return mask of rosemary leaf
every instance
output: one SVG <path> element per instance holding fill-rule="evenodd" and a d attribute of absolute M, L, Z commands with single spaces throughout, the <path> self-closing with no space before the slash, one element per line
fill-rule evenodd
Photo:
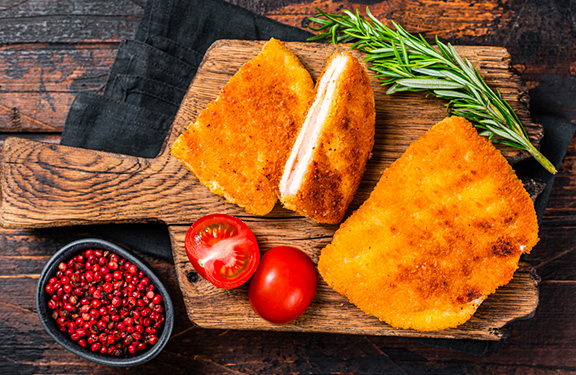
<path fill-rule="evenodd" d="M 435 90 L 434 93 L 439 97 L 446 99 L 451 99 L 455 98 L 464 99 L 469 101 L 473 101 L 475 99 L 474 98 L 467 94 L 462 92 L 450 90 Z"/>
<path fill-rule="evenodd" d="M 428 79 L 422 78 L 420 79 L 402 79 L 397 81 L 398 84 L 411 88 L 415 88 L 423 90 L 446 89 L 458 89 L 464 86 L 461 84 L 439 79 Z"/>

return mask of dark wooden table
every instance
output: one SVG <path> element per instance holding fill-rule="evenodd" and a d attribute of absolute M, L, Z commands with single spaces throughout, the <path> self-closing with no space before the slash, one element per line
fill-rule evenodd
<path fill-rule="evenodd" d="M 400 338 L 386 337 L 209 330 L 197 328 L 187 318 L 172 263 L 152 258 L 147 258 L 168 285 L 175 301 L 176 321 L 172 338 L 163 352 L 151 362 L 138 368 L 120 369 L 94 365 L 64 350 L 49 337 L 39 322 L 34 301 L 36 284 L 40 271 L 52 253 L 69 241 L 92 233 L 90 228 L 62 228 L 46 230 L 0 230 L 0 374 L 73 373 L 169 373 L 209 374 L 326 373 L 379 373 L 391 360 L 408 373 L 509 373 L 534 374 L 576 372 L 576 215 L 576 141 L 572 143 L 559 171 L 540 230 L 540 242 L 528 258 L 540 277 L 540 304 L 533 319 L 511 323 L 508 337 L 502 341 L 498 352 L 481 357 Z M 120 41 L 133 35 L 143 10 L 144 0 L 92 1 L 0 0 L 0 144 L 8 137 L 15 136 L 58 143 L 69 106 L 78 90 L 99 90 L 105 81 Z M 549 0 L 475 1 L 417 0 L 364 1 L 360 3 L 288 0 L 277 1 L 233 0 L 236 4 L 290 25 L 304 28 L 308 16 L 315 14 L 315 6 L 332 11 L 370 4 L 373 14 L 400 22 L 411 32 L 420 32 L 429 37 L 436 33 L 444 40 L 463 45 L 490 45 L 507 47 L 512 56 L 512 65 L 531 90 L 533 116 L 554 115 L 576 122 L 576 6 L 573 1 Z"/>

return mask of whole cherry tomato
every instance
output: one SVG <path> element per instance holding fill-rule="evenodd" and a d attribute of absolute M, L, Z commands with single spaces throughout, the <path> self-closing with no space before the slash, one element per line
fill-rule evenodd
<path fill-rule="evenodd" d="M 213 214 L 202 217 L 189 228 L 185 238 L 185 247 L 188 257 L 198 274 L 220 288 L 228 289 L 237 287 L 245 283 L 254 273 L 259 265 L 260 253 L 258 245 L 254 235 L 245 223 L 236 217 L 224 214 Z"/>
<path fill-rule="evenodd" d="M 307 255 L 298 249 L 286 246 L 279 246 L 271 249 L 264 253 L 260 265 L 253 278 L 249 287 L 249 297 L 250 303 L 255 312 L 263 318 L 273 323 L 284 324 L 292 321 L 299 317 L 309 306 L 314 296 L 317 285 L 317 274 L 315 265 Z"/>

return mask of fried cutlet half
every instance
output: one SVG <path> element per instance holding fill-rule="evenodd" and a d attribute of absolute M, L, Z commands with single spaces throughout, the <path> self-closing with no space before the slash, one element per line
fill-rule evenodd
<path fill-rule="evenodd" d="M 273 209 L 278 197 L 278 186 L 285 163 L 314 94 L 314 84 L 310 75 L 294 53 L 280 41 L 271 39 L 257 56 L 243 66 L 222 89 L 217 99 L 209 103 L 207 107 L 179 138 L 172 145 L 171 154 L 182 162 L 211 191 L 242 207 L 250 214 L 265 215 Z"/>
<path fill-rule="evenodd" d="M 286 164 L 279 187 L 281 196 L 281 201 L 285 207 L 321 223 L 337 224 L 341 222 L 363 176 L 366 163 L 371 153 L 374 142 L 375 122 L 374 96 L 368 75 L 357 59 L 348 52 L 336 52 L 329 59 L 316 85 L 315 97 Z"/>
<path fill-rule="evenodd" d="M 529 252 L 538 241 L 538 224 L 532 201 L 506 160 L 486 138 L 480 137 L 470 123 L 458 116 L 441 121 L 408 148 L 406 152 L 385 171 L 374 190 L 364 204 L 342 224 L 327 247 L 322 250 L 319 262 L 319 271 L 328 284 L 365 312 L 375 316 L 396 328 L 410 328 L 422 331 L 440 330 L 458 326 L 469 319 L 483 300 L 500 286 L 508 284 L 517 268 L 520 255 Z"/>

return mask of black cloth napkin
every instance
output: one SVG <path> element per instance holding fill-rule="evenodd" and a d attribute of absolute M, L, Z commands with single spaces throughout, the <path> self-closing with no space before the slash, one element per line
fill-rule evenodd
<path fill-rule="evenodd" d="M 543 126 L 544 136 L 540 143 L 541 152 L 552 162 L 554 166 L 558 169 L 564 158 L 576 130 L 576 125 L 564 118 L 545 115 L 546 116 L 538 116 L 536 120 Z M 538 216 L 538 221 L 541 222 L 546 209 L 555 178 L 555 175 L 550 174 L 543 168 L 539 164 L 535 159 L 530 158 L 516 164 L 514 168 L 519 176 L 525 177 L 544 182 L 546 184 L 543 191 L 537 198 L 535 202 L 535 209 Z"/>
<path fill-rule="evenodd" d="M 67 145 L 108 151 L 150 158 L 156 156 L 164 140 L 181 101 L 207 48 L 218 39 L 268 40 L 272 37 L 285 41 L 305 41 L 312 34 L 276 22 L 220 0 L 149 0 L 134 39 L 125 41 L 120 46 L 106 86 L 102 95 L 84 92 L 79 94 L 72 105 L 66 121 L 61 143 Z M 151 255 L 172 260 L 171 247 L 166 228 L 161 225 L 132 225 L 92 226 L 90 230 L 93 234 L 118 242 Z M 568 121 L 545 116 L 540 120 L 544 127 L 545 137 L 542 143 L 542 151 L 556 166 L 560 166 L 575 129 Z M 536 201 L 537 216 L 541 218 L 546 208 L 554 178 L 532 160 L 518 164 L 517 171 L 520 177 L 537 178 L 546 183 L 546 188 Z M 497 351 L 499 343 L 470 340 L 417 339 L 418 342 L 458 350 L 477 355 Z M 403 373 L 392 361 L 388 369 L 381 369 L 392 373 Z"/>

